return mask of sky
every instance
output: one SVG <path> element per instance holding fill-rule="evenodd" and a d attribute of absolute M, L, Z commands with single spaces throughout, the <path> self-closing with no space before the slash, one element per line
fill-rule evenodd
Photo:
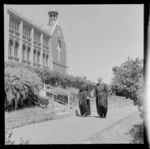
<path fill-rule="evenodd" d="M 126 61 L 128 57 L 134 59 L 137 57 L 143 58 L 143 20 L 143 4 L 133 5 L 134 4 L 122 5 L 121 4 L 115 5 L 96 5 L 55 5 L 54 7 L 59 13 L 58 17 L 63 33 L 68 52 L 67 57 L 69 68 L 68 72 L 70 75 L 83 77 L 84 75 L 89 81 L 97 82 L 98 77 L 102 77 L 104 82 L 109 84 L 113 76 L 112 67 L 117 66 Z M 48 12 L 53 5 L 9 5 L 9 6 L 20 13 L 22 11 L 23 15 L 29 18 L 33 18 L 34 22 L 40 25 L 45 26 L 48 22 Z"/>

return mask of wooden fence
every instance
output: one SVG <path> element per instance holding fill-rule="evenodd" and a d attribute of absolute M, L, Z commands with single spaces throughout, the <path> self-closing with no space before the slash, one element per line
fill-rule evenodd
<path fill-rule="evenodd" d="M 67 105 L 68 109 L 70 109 L 70 99 L 71 95 L 62 89 L 60 88 L 55 88 L 49 85 L 43 84 L 43 88 L 40 93 L 40 95 L 44 97 L 48 97 L 52 100 L 52 104 L 51 105 L 53 110 L 54 108 L 54 101 L 55 101 L 64 105 Z"/>

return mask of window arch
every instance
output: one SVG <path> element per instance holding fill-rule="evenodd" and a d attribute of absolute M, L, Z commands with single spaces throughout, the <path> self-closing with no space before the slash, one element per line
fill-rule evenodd
<path fill-rule="evenodd" d="M 27 60 L 30 61 L 30 51 L 31 51 L 29 46 L 27 49 Z"/>
<path fill-rule="evenodd" d="M 11 55 L 12 55 L 13 51 L 13 45 L 14 43 L 12 39 L 9 39 L 9 49 L 8 54 Z"/>
<path fill-rule="evenodd" d="M 47 54 L 46 56 L 46 65 L 48 68 L 48 60 L 49 56 Z"/>
<path fill-rule="evenodd" d="M 43 66 L 45 66 L 45 53 L 43 53 Z"/>
<path fill-rule="evenodd" d="M 58 39 L 58 46 L 61 50 L 61 41 L 62 40 Z"/>
<path fill-rule="evenodd" d="M 18 52 L 19 44 L 16 40 L 14 47 L 14 56 L 17 57 L 18 57 Z"/>
<path fill-rule="evenodd" d="M 26 47 L 24 44 L 22 47 L 22 59 L 25 60 Z"/>
<path fill-rule="evenodd" d="M 39 65 L 40 61 L 40 52 L 38 50 L 37 55 L 37 62 Z"/>
<path fill-rule="evenodd" d="M 33 62 L 36 63 L 36 49 L 34 49 L 33 54 Z"/>

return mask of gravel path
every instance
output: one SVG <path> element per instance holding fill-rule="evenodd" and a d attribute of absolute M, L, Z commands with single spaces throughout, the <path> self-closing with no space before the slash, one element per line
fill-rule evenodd
<path fill-rule="evenodd" d="M 56 120 L 39 123 L 33 124 L 26 126 L 14 129 L 13 130 L 12 140 L 14 140 L 16 145 L 17 144 L 19 143 L 21 138 L 24 140 L 28 139 L 29 140 L 29 144 L 78 144 L 82 144 L 83 143 L 89 138 L 98 132 L 99 132 L 109 127 L 120 120 L 123 119 L 131 114 L 136 112 L 138 111 L 137 107 L 133 106 L 114 109 L 110 109 L 108 112 L 107 118 L 106 119 L 102 119 L 97 116 L 97 114 L 94 109 L 95 107 L 92 106 L 92 113 L 90 116 L 83 118 L 84 117 L 70 116 L 63 119 Z"/>

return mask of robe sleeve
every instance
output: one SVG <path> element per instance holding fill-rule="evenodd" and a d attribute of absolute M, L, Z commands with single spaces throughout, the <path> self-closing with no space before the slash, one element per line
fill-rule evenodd
<path fill-rule="evenodd" d="M 107 95 L 108 97 L 109 95 L 109 89 L 107 84 L 105 84 L 105 88 Z"/>
<path fill-rule="evenodd" d="M 77 96 L 78 94 L 78 99 L 79 97 L 79 95 L 81 91 L 81 87 L 80 86 Z"/>

